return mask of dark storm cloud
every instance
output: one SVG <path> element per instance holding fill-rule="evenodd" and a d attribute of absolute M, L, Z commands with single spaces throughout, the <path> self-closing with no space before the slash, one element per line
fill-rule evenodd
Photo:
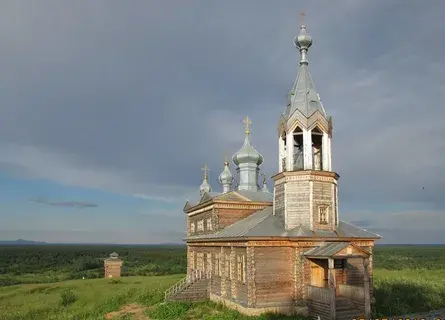
<path fill-rule="evenodd" d="M 214 189 L 219 189 L 216 180 L 226 152 L 235 153 L 242 144 L 243 134 L 242 118 L 247 115 L 253 119 L 252 143 L 265 157 L 264 170 L 269 176 L 276 172 L 276 129 L 280 113 L 284 110 L 286 95 L 296 75 L 298 54 L 291 42 L 298 31 L 298 11 L 307 9 L 306 25 L 315 42 L 309 52 L 310 70 L 327 112 L 334 117 L 333 166 L 340 174 L 340 202 L 358 201 L 361 205 L 413 202 L 433 204 L 435 209 L 444 209 L 443 189 L 445 151 L 442 101 L 445 97 L 445 46 L 439 41 L 445 30 L 440 14 L 445 8 L 445 3 L 435 2 L 428 5 L 413 1 L 379 1 L 367 2 L 326 0 L 317 2 L 226 1 L 222 2 L 192 1 L 149 1 L 130 4 L 116 1 L 78 1 L 70 3 L 51 1 L 36 5 L 17 1 L 1 4 L 0 35 L 4 42 L 0 78 L 0 161 L 22 167 L 32 174 L 61 182 L 159 198 L 178 198 L 195 190 L 201 182 L 201 167 L 206 162 L 212 170 L 210 177 Z"/>
<path fill-rule="evenodd" d="M 98 207 L 98 205 L 94 203 L 79 201 L 50 201 L 41 197 L 40 197 L 33 199 L 29 199 L 30 202 L 32 202 L 44 204 L 55 207 L 70 207 L 85 208 Z"/>

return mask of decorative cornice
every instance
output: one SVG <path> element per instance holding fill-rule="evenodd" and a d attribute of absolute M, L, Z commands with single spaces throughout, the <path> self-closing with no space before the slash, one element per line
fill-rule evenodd
<path fill-rule="evenodd" d="M 194 210 L 190 210 L 187 213 L 189 217 L 205 212 L 214 208 L 217 209 L 247 209 L 260 210 L 268 206 L 272 206 L 272 202 L 243 202 L 223 201 L 214 201 L 213 204 L 208 205 Z"/>
<path fill-rule="evenodd" d="M 376 239 L 344 238 L 322 238 L 318 237 L 296 238 L 282 237 L 278 238 L 266 237 L 252 237 L 248 239 L 244 238 L 233 238 L 229 240 L 227 238 L 223 239 L 213 239 L 197 240 L 186 239 L 187 245 L 190 246 L 219 246 L 217 247 L 226 246 L 273 246 L 307 247 L 318 246 L 326 242 L 350 242 L 356 246 L 369 246 L 373 247 Z"/>
<path fill-rule="evenodd" d="M 337 173 L 329 171 L 307 170 L 301 170 L 299 171 L 284 171 L 277 174 L 271 177 L 277 183 L 281 183 L 284 181 L 301 181 L 308 180 L 317 181 L 336 182 L 340 177 Z"/>
<path fill-rule="evenodd" d="M 288 119 L 285 126 L 286 132 L 292 132 L 298 126 L 302 128 L 302 129 L 311 130 L 318 124 L 325 132 L 329 132 L 329 122 L 323 114 L 317 109 L 308 119 L 297 109 Z"/>
<path fill-rule="evenodd" d="M 214 208 L 214 205 L 213 204 L 202 208 L 188 213 L 189 218 L 190 217 L 203 212 L 208 211 Z"/>
<path fill-rule="evenodd" d="M 272 204 L 272 202 L 267 202 L 269 203 L 255 204 L 235 204 L 223 203 L 219 203 L 215 204 L 215 208 L 217 208 L 222 209 L 220 208 L 229 209 L 257 209 L 259 210 L 265 208 L 263 207 L 271 206 Z"/>

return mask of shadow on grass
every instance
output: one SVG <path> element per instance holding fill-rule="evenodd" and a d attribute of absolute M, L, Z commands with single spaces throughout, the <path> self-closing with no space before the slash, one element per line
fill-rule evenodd
<path fill-rule="evenodd" d="M 382 280 L 374 282 L 374 291 L 375 303 L 373 306 L 373 317 L 388 317 L 440 309 L 445 308 L 445 285 L 419 280 L 416 281 L 403 279 L 393 279 L 389 280 Z"/>

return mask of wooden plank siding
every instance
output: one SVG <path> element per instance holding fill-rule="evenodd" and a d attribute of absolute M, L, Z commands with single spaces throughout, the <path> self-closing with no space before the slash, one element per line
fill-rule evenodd
<path fill-rule="evenodd" d="M 338 187 L 332 182 L 313 181 L 312 190 L 312 205 L 313 209 L 312 216 L 313 225 L 315 229 L 326 230 L 333 230 L 335 226 L 336 221 L 335 216 L 336 215 L 334 197 L 332 185 L 334 184 L 334 188 Z M 319 210 L 319 206 L 327 206 L 327 224 L 320 223 Z"/>
<path fill-rule="evenodd" d="M 292 256 L 293 248 L 289 247 L 257 247 L 255 250 L 255 271 L 256 275 L 255 280 L 255 285 L 256 307 L 264 307 L 287 304 L 293 302 L 293 266 L 292 264 L 293 260 Z"/>
<path fill-rule="evenodd" d="M 215 210 L 218 221 L 218 225 L 219 229 L 222 229 L 232 224 L 249 216 L 255 212 L 262 210 L 257 208 L 253 209 L 247 209 L 221 208 Z M 264 208 L 268 206 L 271 206 L 269 205 L 264 205 Z"/>

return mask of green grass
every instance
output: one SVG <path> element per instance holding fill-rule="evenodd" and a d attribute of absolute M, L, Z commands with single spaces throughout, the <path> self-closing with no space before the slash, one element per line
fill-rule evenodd
<path fill-rule="evenodd" d="M 376 302 L 373 308 L 374 317 L 395 316 L 411 313 L 441 309 L 445 308 L 445 268 L 440 270 L 416 269 L 395 270 L 377 269 L 374 270 L 374 295 Z"/>
<path fill-rule="evenodd" d="M 186 252 L 184 247 L 127 247 L 93 246 L 89 247 L 67 246 L 30 247 L 0 248 L 0 320 L 7 320 L 56 320 L 104 319 L 106 313 L 119 310 L 124 304 L 135 303 L 153 307 L 147 311 L 153 319 L 191 319 L 238 319 L 286 319 L 278 316 L 247 317 L 211 302 L 191 304 L 172 303 L 162 304 L 164 290 L 184 276 L 186 260 Z M 376 246 L 374 253 L 374 296 L 377 302 L 373 307 L 374 317 L 395 316 L 404 314 L 445 308 L 445 246 Z M 104 262 L 98 258 L 106 256 L 113 251 L 118 251 L 124 258 L 124 277 L 120 279 L 103 279 L 103 270 L 96 265 Z M 176 275 L 158 276 L 166 273 L 179 273 Z M 122 315 L 121 319 L 131 319 L 130 315 Z M 148 275 L 143 277 L 129 275 Z"/>
<path fill-rule="evenodd" d="M 287 317 L 275 314 L 267 314 L 259 316 L 249 316 L 243 315 L 236 311 L 227 308 L 220 304 L 218 304 L 208 301 L 209 302 L 189 303 L 162 303 L 151 309 L 147 312 L 150 317 L 155 320 L 190 320 L 194 319 L 211 320 L 278 320 L 295 319 L 293 320 L 306 319 L 303 317 L 299 317 L 295 316 L 291 317 Z"/>
<path fill-rule="evenodd" d="M 4 287 L 0 287 L 0 320 L 14 320 L 43 319 L 48 320 L 79 319 L 103 319 L 106 313 L 118 310 L 123 305 L 135 302 L 147 306 L 161 302 L 163 298 L 163 291 L 183 277 L 183 275 L 173 275 L 171 276 L 147 277 L 135 277 L 121 278 L 120 282 L 107 279 L 77 280 L 48 284 L 30 284 Z"/>
<path fill-rule="evenodd" d="M 134 277 L 126 277 L 118 279 L 96 279 L 76 280 L 47 284 L 26 284 L 4 287 L 0 287 L 0 319 L 4 320 L 53 319 L 70 319 L 74 320 L 89 319 L 104 319 L 104 315 L 110 312 L 119 310 L 122 306 L 131 303 L 136 303 L 146 306 L 155 306 L 147 312 L 152 319 L 165 320 L 176 320 L 196 319 L 211 320 L 215 319 L 228 320 L 261 319 L 265 320 L 280 319 L 287 319 L 273 315 L 267 315 L 255 317 L 248 317 L 217 304 L 211 302 L 195 303 L 162 303 L 164 290 L 179 280 L 184 275 L 173 275 L 171 276 Z M 377 300 L 373 310 L 376 317 L 401 315 L 403 314 L 445 308 L 445 269 L 437 270 L 417 269 L 396 270 L 374 269 L 374 295 Z M 130 315 L 123 315 L 121 319 L 131 319 Z"/>

